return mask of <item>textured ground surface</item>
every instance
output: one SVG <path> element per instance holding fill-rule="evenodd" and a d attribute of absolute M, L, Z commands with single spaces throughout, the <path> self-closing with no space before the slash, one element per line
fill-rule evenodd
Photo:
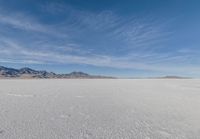
<path fill-rule="evenodd" d="M 73 80 L 0 80 L 0 138 L 4 139 L 88 139 L 130 139 L 134 138 L 139 139 L 196 139 L 200 137 L 200 80 L 155 80 L 151 79 L 147 80 L 127 80 L 123 79 L 117 80 L 106 79 L 96 80 L 82 80 L 77 79 Z"/>

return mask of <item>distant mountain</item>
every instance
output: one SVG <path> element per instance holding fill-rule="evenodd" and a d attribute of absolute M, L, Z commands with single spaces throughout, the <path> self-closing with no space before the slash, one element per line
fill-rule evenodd
<path fill-rule="evenodd" d="M 189 79 L 189 77 L 185 77 L 177 76 L 166 76 L 162 77 L 158 77 L 158 78 L 163 79 Z"/>
<path fill-rule="evenodd" d="M 87 79 L 96 78 L 114 78 L 112 77 L 96 75 L 90 75 L 86 73 L 82 72 L 72 72 L 68 74 L 58 74 L 51 72 L 43 71 L 39 71 L 31 69 L 27 67 L 19 69 L 9 68 L 1 66 L 0 67 L 0 78 L 58 78 L 62 79 L 67 78 L 89 78 Z"/>
<path fill-rule="evenodd" d="M 2 66 L 0 66 L 0 78 L 1 76 L 4 77 L 18 77 L 19 70 L 11 68 L 7 68 Z"/>

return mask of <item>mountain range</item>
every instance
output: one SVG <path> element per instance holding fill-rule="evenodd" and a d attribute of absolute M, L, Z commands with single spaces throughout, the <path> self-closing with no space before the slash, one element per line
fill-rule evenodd
<path fill-rule="evenodd" d="M 75 78 L 90 78 L 88 79 L 97 78 L 113 78 L 115 77 L 104 76 L 96 75 L 92 75 L 82 72 L 73 72 L 66 74 L 57 74 L 53 72 L 41 71 L 36 70 L 26 67 L 19 69 L 9 68 L 1 66 L 0 67 L 0 78 L 42 78 L 56 78 L 60 79 Z"/>
<path fill-rule="evenodd" d="M 10 68 L 2 66 L 0 66 L 0 79 L 3 78 L 18 78 L 29 79 L 34 78 L 43 79 L 47 78 L 58 79 L 73 79 L 77 78 L 94 79 L 98 79 L 105 78 L 112 79 L 116 77 L 105 76 L 97 75 L 92 75 L 82 72 L 77 72 L 75 71 L 70 73 L 62 74 L 57 74 L 53 72 L 42 71 L 36 70 L 26 67 L 19 69 Z M 148 79 L 191 79 L 187 77 L 173 76 L 164 76 L 162 77 L 145 77 Z M 134 77 L 136 78 L 129 78 L 132 79 L 142 79 L 138 77 L 139 78 Z"/>

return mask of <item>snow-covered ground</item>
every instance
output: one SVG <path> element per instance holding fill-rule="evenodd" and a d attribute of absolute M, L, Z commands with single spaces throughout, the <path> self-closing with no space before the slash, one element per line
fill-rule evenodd
<path fill-rule="evenodd" d="M 161 139 L 196 139 L 200 138 L 200 80 L 189 79 L 185 80 L 142 79 L 138 80 L 120 79 L 78 79 L 56 80 L 0 80 L 0 139 L 88 139 Z"/>

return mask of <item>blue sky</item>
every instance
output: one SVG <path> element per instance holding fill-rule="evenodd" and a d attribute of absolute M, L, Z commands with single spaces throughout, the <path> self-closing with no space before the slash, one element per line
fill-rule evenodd
<path fill-rule="evenodd" d="M 200 77 L 200 7 L 200 1 L 196 0 L 102 0 L 15 0 L 0 0 L 0 65 L 17 68 L 24 67 L 29 67 L 41 70 L 53 71 L 59 73 L 65 73 L 73 71 L 81 71 L 93 74 L 99 74 L 123 77 L 135 77 L 173 75 L 183 76 Z"/>

